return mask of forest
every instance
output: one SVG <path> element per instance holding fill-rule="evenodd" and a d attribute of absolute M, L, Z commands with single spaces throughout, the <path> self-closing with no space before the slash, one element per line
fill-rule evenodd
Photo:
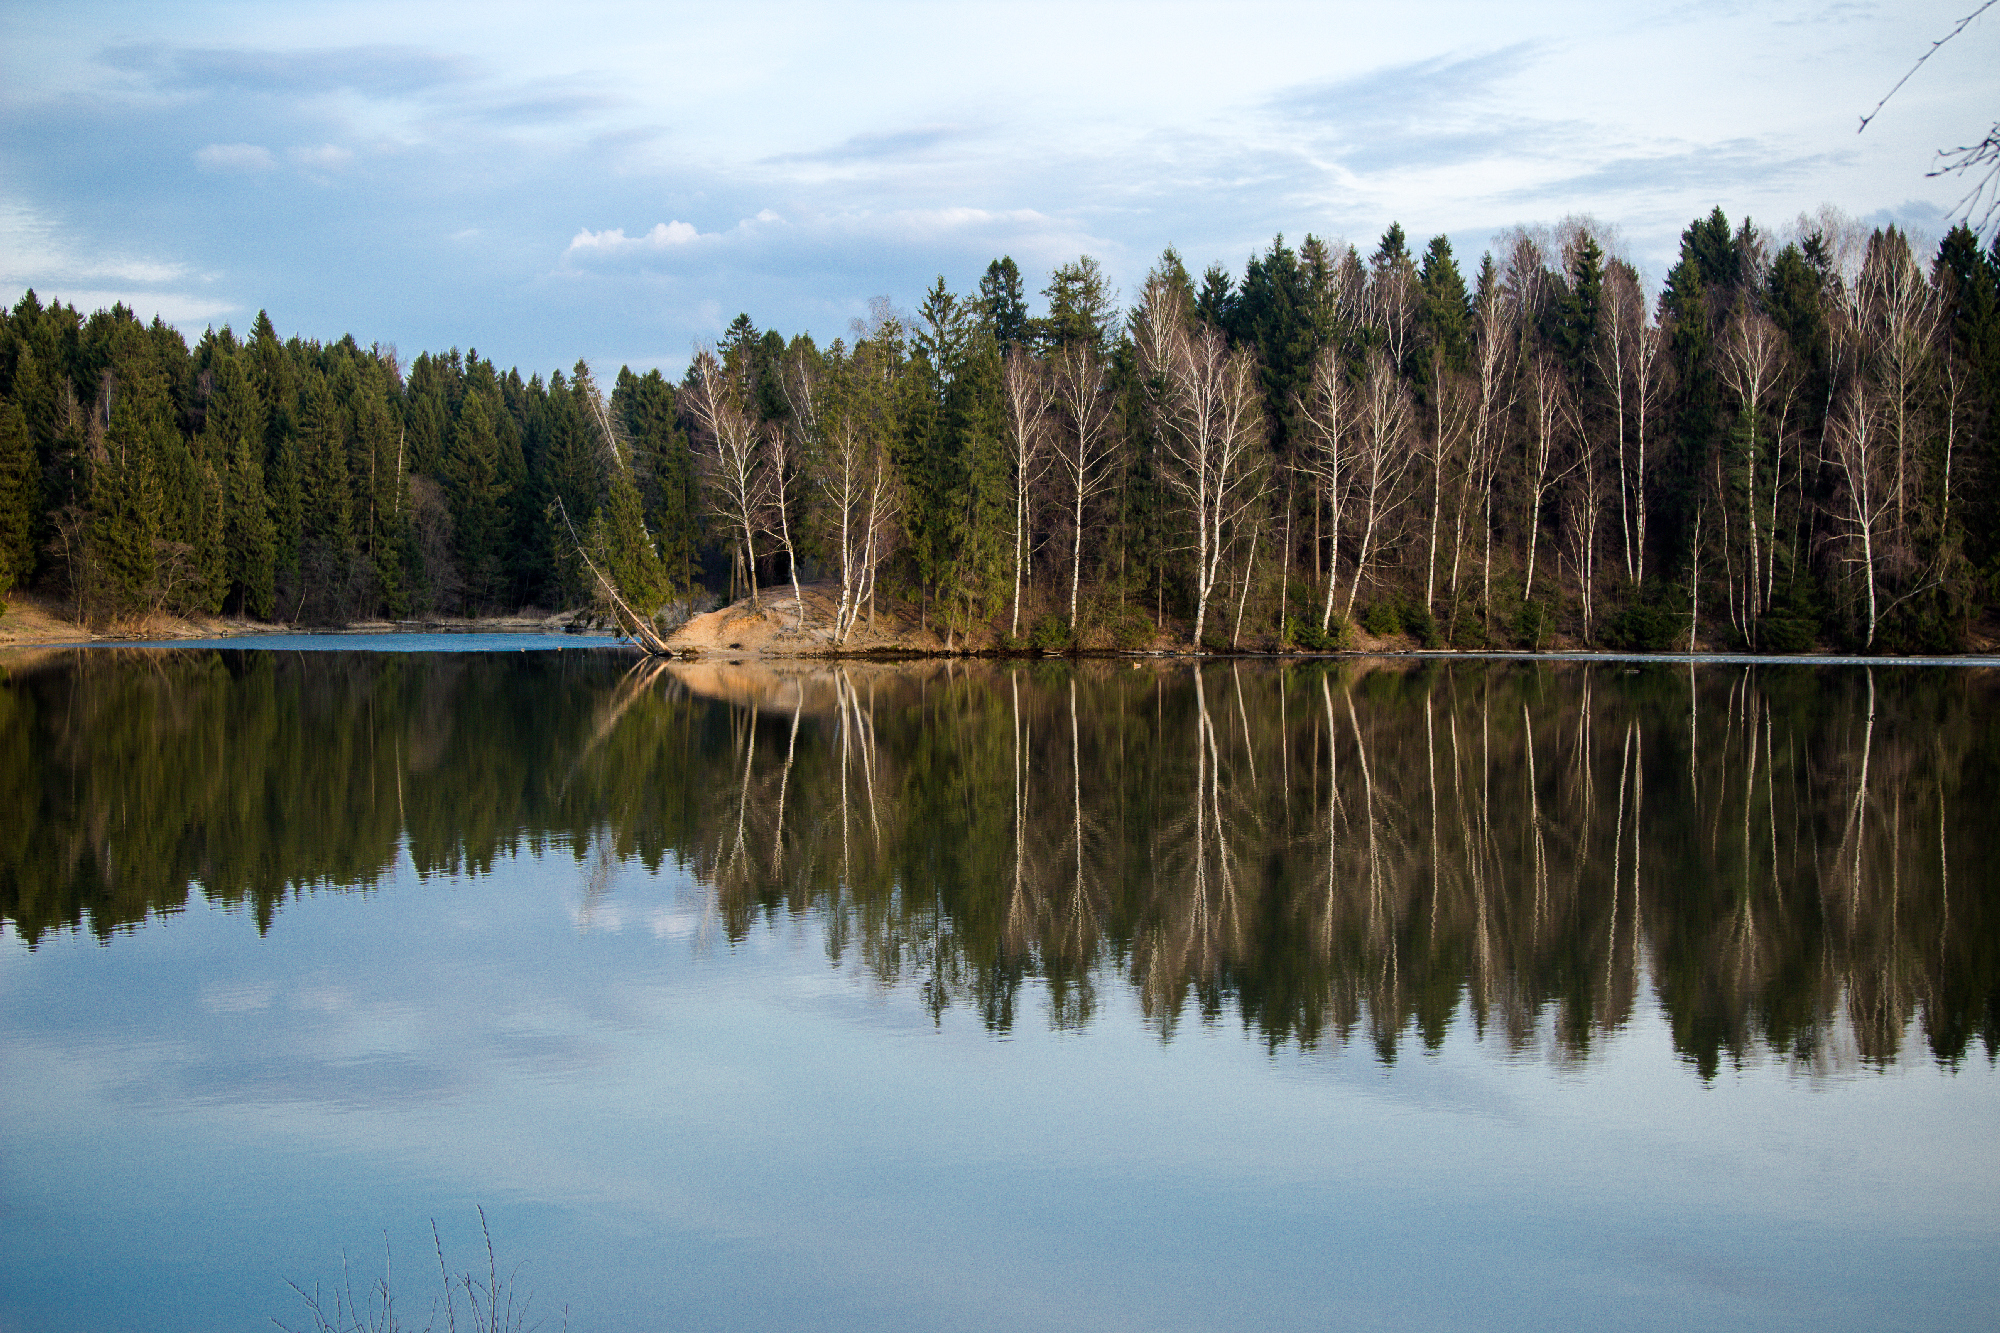
<path fill-rule="evenodd" d="M 1195 276 L 1170 247 L 1127 301 L 1090 256 L 1056 267 L 1031 314 L 1027 279 L 1011 258 L 996 259 L 966 294 L 939 280 L 908 313 L 886 298 L 825 345 L 737 320 L 683 374 L 503 371 L 472 349 L 401 358 L 391 345 L 286 339 L 262 312 L 246 336 L 210 327 L 193 347 L 164 322 L 23 299 L 0 317 L 0 591 L 30 591 L 78 622 L 114 626 L 162 613 L 324 624 L 595 607 L 606 583 L 663 627 L 704 605 L 809 582 L 832 604 L 834 644 L 891 601 L 958 646 L 1049 651 L 1182 645 L 1213 650 L 1340 649 L 1360 630 L 1437 647 L 1949 651 L 1991 642 L 2000 598 L 2000 246 L 1959 225 L 1926 257 L 1896 228 L 1865 229 L 1829 210 L 1776 234 L 1717 210 L 1686 227 L 1677 260 L 1652 298 L 1609 230 L 1584 218 L 1503 233 L 1473 269 L 1441 235 L 1419 249 L 1393 224 L 1370 252 L 1311 236 Z"/>

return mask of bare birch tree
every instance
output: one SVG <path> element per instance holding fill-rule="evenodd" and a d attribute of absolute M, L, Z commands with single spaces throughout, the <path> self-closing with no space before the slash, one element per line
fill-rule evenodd
<path fill-rule="evenodd" d="M 850 358 L 838 342 L 817 366 L 801 352 L 786 365 L 785 391 L 794 422 L 808 422 L 815 447 L 807 459 L 811 474 L 827 502 L 823 512 L 826 538 L 834 550 L 839 584 L 832 631 L 833 644 L 846 643 L 872 593 L 874 575 L 886 553 L 886 540 L 896 508 L 894 475 L 887 458 L 887 432 L 875 404 L 877 386 L 870 373 L 874 359 L 865 341 Z"/>
<path fill-rule="evenodd" d="M 1526 371 L 1530 425 L 1526 462 L 1528 547 L 1522 601 L 1532 600 L 1542 514 L 1549 495 L 1576 464 L 1565 464 L 1560 455 L 1562 435 L 1571 419 L 1570 394 L 1560 367 L 1552 355 L 1542 350 L 1528 355 Z"/>
<path fill-rule="evenodd" d="M 1354 427 L 1353 395 L 1337 345 L 1323 348 L 1315 361 L 1309 396 L 1299 404 L 1299 413 L 1305 428 L 1304 465 L 1321 488 L 1328 510 L 1331 542 L 1320 630 L 1322 637 L 1329 632 L 1338 582 L 1339 538 L 1353 487 L 1352 445 L 1349 437 Z"/>
<path fill-rule="evenodd" d="M 1073 531 L 1072 574 L 1068 617 L 1072 626 L 1076 623 L 1086 508 L 1092 499 L 1109 487 L 1112 479 L 1109 466 L 1113 403 L 1106 384 L 1104 362 L 1084 343 L 1074 343 L 1060 351 L 1054 370 L 1054 396 L 1068 428 L 1058 435 L 1055 451 L 1071 503 Z"/>
<path fill-rule="evenodd" d="M 1444 368 L 1442 350 L 1433 350 L 1430 435 L 1427 453 L 1431 472 L 1431 499 L 1428 526 L 1425 590 L 1425 608 L 1434 612 L 1439 560 L 1439 543 L 1447 499 L 1445 481 L 1448 472 L 1469 471 L 1469 463 L 1463 456 L 1479 406 L 1478 394 L 1470 391 L 1460 377 Z"/>
<path fill-rule="evenodd" d="M 1477 394 L 1455 522 L 1450 592 L 1455 612 L 1459 597 L 1461 561 L 1465 547 L 1467 522 L 1476 494 L 1482 515 L 1484 543 L 1482 602 L 1490 611 L 1494 481 L 1504 446 L 1505 427 L 1512 414 L 1517 379 L 1510 373 L 1514 362 L 1513 328 L 1506 315 L 1499 289 L 1495 284 L 1483 292 L 1474 312 Z"/>
<path fill-rule="evenodd" d="M 1775 541 L 1775 533 L 1767 533 L 1757 509 L 1757 482 L 1765 439 L 1760 430 L 1767 405 L 1778 391 L 1784 367 L 1783 337 L 1767 317 L 1749 308 L 1738 308 L 1722 340 L 1720 363 L 1722 377 L 1736 399 L 1739 423 L 1743 431 L 1743 460 L 1746 576 L 1740 601 L 1743 628 L 1753 647 L 1756 641 L 1755 624 L 1765 610 L 1761 590 L 1766 585 L 1765 562 Z"/>
<path fill-rule="evenodd" d="M 1246 348 L 1230 351 L 1221 333 L 1206 323 L 1191 331 L 1182 295 L 1157 274 L 1148 283 L 1138 315 L 1138 340 L 1162 448 L 1164 484 L 1183 499 L 1193 523 L 1195 618 L 1192 643 L 1201 644 L 1210 599 L 1220 575 L 1228 537 L 1238 518 L 1262 494 L 1251 489 L 1256 456 L 1265 441 L 1261 393 L 1254 359 Z"/>
<path fill-rule="evenodd" d="M 695 356 L 686 403 L 697 426 L 697 457 L 710 508 L 739 539 L 753 608 L 760 606 L 755 573 L 755 539 L 766 526 L 769 498 L 763 432 L 742 401 L 738 391 L 712 350 L 704 348 Z"/>
<path fill-rule="evenodd" d="M 1908 527 L 1906 510 L 1915 481 L 1911 474 L 1920 423 L 1919 388 L 1932 358 L 1940 307 L 1902 232 L 1890 228 L 1871 237 L 1858 286 L 1858 312 L 1868 336 L 1870 372 L 1877 385 L 1873 396 L 1894 457 L 1895 525 L 1899 539 Z"/>
<path fill-rule="evenodd" d="M 1391 518 L 1411 496 L 1404 480 L 1415 455 L 1409 438 L 1413 411 L 1408 392 L 1395 368 L 1381 349 L 1371 349 L 1359 401 L 1353 453 L 1355 502 L 1359 510 L 1356 519 L 1359 529 L 1354 575 L 1350 580 L 1344 614 L 1351 618 L 1357 594 L 1379 549 Z"/>
<path fill-rule="evenodd" d="M 1621 546 L 1626 580 L 1636 585 L 1640 578 L 1641 548 L 1640 525 L 1635 512 L 1642 504 L 1642 484 L 1636 481 L 1628 456 L 1628 421 L 1630 417 L 1630 395 L 1640 377 L 1637 363 L 1646 330 L 1645 300 L 1634 273 L 1628 265 L 1614 260 L 1605 267 L 1603 315 L 1591 354 L 1601 379 L 1608 386 L 1612 401 Z"/>
<path fill-rule="evenodd" d="M 1892 441 L 1884 441 L 1872 388 L 1864 378 L 1857 378 L 1840 404 L 1829 432 L 1832 446 L 1832 462 L 1844 492 L 1844 506 L 1835 514 L 1858 553 L 1844 556 L 1845 563 L 1860 565 L 1864 584 L 1867 626 L 1866 645 L 1872 647 L 1878 623 L 1878 574 L 1882 530 L 1900 499 Z"/>
<path fill-rule="evenodd" d="M 1043 467 L 1048 411 L 1054 390 L 1045 369 L 1018 344 L 1007 351 L 1003 367 L 1003 381 L 1014 490 L 1014 536 L 1011 634 L 1019 637 L 1022 586 L 1030 557 L 1030 495 Z"/>

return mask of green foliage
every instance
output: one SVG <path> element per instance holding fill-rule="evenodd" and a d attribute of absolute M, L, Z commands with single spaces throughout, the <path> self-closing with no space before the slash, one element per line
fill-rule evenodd
<path fill-rule="evenodd" d="M 1554 617 L 1550 609 L 1543 601 L 1528 600 L 1521 603 L 1515 613 L 1512 628 L 1516 646 L 1538 652 L 1546 647 L 1554 632 Z"/>
<path fill-rule="evenodd" d="M 1336 615 L 1330 623 L 1328 632 L 1322 633 L 1316 617 L 1287 616 L 1285 623 L 1285 638 L 1287 643 L 1308 652 L 1341 652 L 1352 648 L 1352 627 L 1344 617 Z"/>
<path fill-rule="evenodd" d="M 1685 646 L 1687 616 L 1684 610 L 1677 610 L 1668 604 L 1666 598 L 1653 597 L 1630 602 L 1600 624 L 1599 638 L 1606 647 L 1627 651 L 1662 652 Z"/>
<path fill-rule="evenodd" d="M 1388 637 L 1401 633 L 1404 627 L 1400 606 L 1395 598 L 1384 598 L 1368 604 L 1364 607 L 1359 618 L 1361 627 L 1375 637 Z"/>
<path fill-rule="evenodd" d="M 981 325 L 1003 352 L 1026 340 L 1031 330 L 1020 269 L 1010 256 L 1004 256 L 990 263 L 980 282 L 977 303 Z"/>
<path fill-rule="evenodd" d="M 35 569 L 35 531 L 40 497 L 35 453 L 25 416 L 16 402 L 0 400 L 0 607 L 11 587 L 28 583 Z"/>
<path fill-rule="evenodd" d="M 1056 654 L 1070 651 L 1076 645 L 1070 623 L 1055 612 L 1043 616 L 1032 626 L 1027 642 L 1034 651 L 1045 654 Z"/>
<path fill-rule="evenodd" d="M 1050 284 L 1043 292 L 1049 314 L 1034 326 L 1042 345 L 1051 350 L 1079 346 L 1104 355 L 1109 349 L 1110 337 L 1118 318 L 1114 294 L 1096 258 L 1086 255 L 1054 269 Z"/>
<path fill-rule="evenodd" d="M 1478 395 L 1481 338 L 1503 338 L 1487 423 L 1493 474 L 1447 476 L 1435 502 L 1456 539 L 1453 611 L 1438 625 L 1405 596 L 1365 607 L 1363 624 L 1425 643 L 1544 642 L 1575 607 L 1579 497 L 1596 495 L 1599 570 L 1619 564 L 1636 484 L 1647 504 L 1644 569 L 1678 597 L 1608 595 L 1596 627 L 1607 645 L 1679 644 L 1691 587 L 1711 638 L 1727 624 L 1728 588 L 1751 554 L 1745 511 L 1756 500 L 1759 559 L 1779 596 L 1745 640 L 1776 652 L 1865 637 L 1850 481 L 1836 456 L 1843 414 L 1864 396 L 1896 436 L 1896 469 L 1908 473 L 1876 535 L 1877 644 L 1939 649 L 1993 634 L 2000 526 L 2000 255 L 1964 227 L 1944 238 L 1925 289 L 1905 236 L 1886 228 L 1871 239 L 1861 289 L 1847 290 L 1834 237 L 1812 231 L 1768 257 L 1757 231 L 1716 211 L 1690 223 L 1658 301 L 1658 330 L 1633 325 L 1628 272 L 1582 228 L 1566 229 L 1560 255 L 1514 246 L 1504 266 L 1482 256 L 1473 300 L 1445 237 L 1416 251 L 1392 224 L 1366 264 L 1352 248 L 1277 237 L 1237 275 L 1216 264 L 1196 282 L 1170 250 L 1155 275 L 1257 365 L 1267 512 L 1242 516 L 1279 543 L 1292 587 L 1318 587 L 1329 548 L 1345 564 L 1356 552 L 1350 517 L 1334 532 L 1306 409 L 1315 357 L 1332 348 L 1349 368 L 1374 351 L 1400 347 L 1397 390 L 1415 400 L 1414 447 Z M 457 349 L 418 355 L 407 372 L 381 347 L 281 338 L 263 311 L 246 337 L 210 329 L 191 352 L 172 329 L 118 307 L 86 317 L 26 294 L 0 323 L 0 582 L 36 580 L 86 614 L 216 610 L 325 619 L 586 601 L 593 592 L 559 516 L 567 511 L 584 544 L 627 551 L 635 587 L 720 590 L 728 541 L 705 527 L 681 402 L 660 372 L 621 371 L 606 405 L 588 368 L 527 378 Z M 781 373 L 790 354 L 846 366 L 835 398 L 888 447 L 879 593 L 918 600 L 927 622 L 947 634 L 973 631 L 1011 591 L 1014 521 L 1002 352 L 1089 344 L 1105 352 L 1117 444 L 1089 523 L 1092 573 L 1070 635 L 1092 646 L 1141 637 L 1106 609 L 1112 589 L 1154 621 L 1190 617 L 1191 522 L 1151 368 L 1095 262 L 1083 257 L 1048 276 L 1046 318 L 1029 319 L 1020 266 L 995 258 L 968 299 L 935 282 L 909 332 L 884 303 L 850 350 L 733 321 L 719 350 L 758 426 L 797 430 Z M 782 492 L 803 578 L 833 567 L 829 497 L 814 484 L 813 446 L 801 434 Z M 1532 406 L 1518 378 L 1542 356 L 1562 381 L 1561 483 L 1530 512 Z M 1770 318 L 1785 392 L 1745 412 L 1726 374 L 1744 320 Z M 1373 574 L 1390 589 L 1418 587 L 1429 515 L 1421 502 L 1394 509 Z M 1893 267 L 1941 319 L 1936 338 L 1894 341 L 1877 286 Z M 1030 579 L 1043 596 L 1068 533 L 1061 506 L 1038 494 L 1029 508 Z M 1529 544 L 1553 554 L 1545 608 L 1517 616 L 1518 581 Z M 1294 644 L 1317 619 L 1311 597 L 1277 609 L 1260 590 L 1245 626 L 1260 635 L 1275 613 Z M 1638 473 L 1634 336 L 1659 339 L 1645 410 L 1645 471 Z M 637 493 L 637 519 L 609 512 L 622 469 Z M 1492 567 L 1468 585 L 1490 511 Z M 1579 429 L 1600 446 L 1588 479 L 1574 445 Z M 783 578 L 782 559 L 766 549 L 758 578 Z M 1473 316 L 1489 300 L 1504 313 L 1502 327 Z M 1492 596 L 1490 625 L 1468 603 Z"/>
<path fill-rule="evenodd" d="M 1111 647 L 1123 651 L 1135 651 L 1149 646 L 1157 637 L 1157 630 L 1152 620 L 1139 609 L 1128 607 L 1107 615 L 1104 628 Z"/>
<path fill-rule="evenodd" d="M 602 556 L 604 570 L 618 589 L 620 595 L 638 614 L 650 618 L 657 615 L 673 591 L 671 581 L 658 556 L 657 549 L 644 525 L 641 500 L 636 484 L 628 471 L 621 470 L 613 479 L 605 507 L 598 516 L 596 545 Z"/>
<path fill-rule="evenodd" d="M 1773 653 L 1807 653 L 1816 648 L 1823 633 L 1823 607 L 1810 586 L 1802 580 L 1792 580 L 1780 585 L 1775 594 L 1770 610 L 1758 623 L 1757 632 L 1759 649 Z M 1685 625 L 1685 615 L 1678 618 Z"/>
<path fill-rule="evenodd" d="M 1400 610 L 1399 618 L 1405 631 L 1418 641 L 1421 646 L 1427 649 L 1441 648 L 1443 641 L 1441 631 L 1433 614 L 1428 607 L 1412 598 L 1405 601 Z"/>

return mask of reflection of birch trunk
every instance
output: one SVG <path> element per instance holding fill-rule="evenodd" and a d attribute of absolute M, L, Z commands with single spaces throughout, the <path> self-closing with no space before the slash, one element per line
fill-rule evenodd
<path fill-rule="evenodd" d="M 774 875 L 782 870 L 784 828 L 789 782 L 794 762 L 797 738 L 804 695 L 804 685 L 801 681 L 797 686 L 797 693 L 785 760 L 781 771 L 773 843 L 772 861 Z"/>
<path fill-rule="evenodd" d="M 1331 957 L 1333 928 L 1336 913 L 1337 879 L 1339 863 L 1339 828 L 1342 812 L 1337 763 L 1337 740 L 1328 678 L 1322 674 L 1321 682 L 1325 714 L 1328 770 L 1327 837 L 1326 871 L 1322 909 L 1321 946 L 1323 955 Z"/>
<path fill-rule="evenodd" d="M 739 792 L 739 799 L 733 848 L 717 880 L 733 877 L 746 852 L 746 827 L 749 790 L 755 740 L 755 709 L 744 709 L 743 716 L 745 725 L 743 746 L 744 764 Z"/>
<path fill-rule="evenodd" d="M 1385 993 L 1377 1007 L 1376 1017 L 1379 1028 L 1387 1023 L 1394 1012 L 1399 973 L 1397 939 L 1386 898 L 1373 772 L 1351 693 L 1345 696 L 1363 779 L 1369 891 L 1369 933 L 1382 951 L 1382 982 Z"/>
<path fill-rule="evenodd" d="M 1069 917 L 1079 960 L 1084 957 L 1086 896 L 1084 880 L 1084 834 L 1080 771 L 1080 734 L 1075 675 L 1069 681 L 1071 728 L 1074 866 L 1073 895 Z"/>
<path fill-rule="evenodd" d="M 1850 845 L 1852 849 L 1849 904 L 1849 930 L 1853 929 L 1859 918 L 1859 899 L 1862 875 L 1863 848 L 1865 840 L 1865 820 L 1876 706 L 1875 684 L 1871 667 L 1867 669 L 1868 699 L 1862 755 L 1855 791 L 1843 844 L 1843 861 L 1847 860 L 1845 853 Z"/>
<path fill-rule="evenodd" d="M 1524 746 L 1527 761 L 1530 802 L 1531 858 L 1531 872 L 1533 884 L 1533 926 L 1535 938 L 1539 939 L 1539 931 L 1545 906 L 1547 878 L 1546 855 L 1542 818 L 1539 806 L 1539 792 L 1532 721 L 1526 703 L 1522 706 Z"/>
<path fill-rule="evenodd" d="M 1207 705 L 1201 674 L 1198 670 L 1196 676 L 1201 732 L 1207 755 L 1208 806 L 1215 824 L 1215 853 L 1221 901 L 1217 913 L 1217 927 L 1225 931 L 1233 930 L 1238 918 L 1238 906 L 1236 886 L 1231 859 L 1228 830 L 1222 808 L 1221 789 L 1221 761 L 1217 732 Z"/>
<path fill-rule="evenodd" d="M 1605 997 L 1608 1004 L 1612 993 L 1613 971 L 1617 948 L 1617 933 L 1622 891 L 1626 795 L 1631 763 L 1636 722 L 1629 722 L 1622 752 L 1614 840 L 1611 913 L 1607 933 L 1605 972 Z"/>
<path fill-rule="evenodd" d="M 1027 900 L 1027 878 L 1025 866 L 1025 831 L 1028 773 L 1024 751 L 1024 727 L 1020 712 L 1019 674 L 1010 673 L 1013 745 L 1014 830 L 1014 861 L 1011 893 L 1007 915 L 1009 937 L 1028 939 L 1031 914 Z"/>
<path fill-rule="evenodd" d="M 1475 818 L 1470 808 L 1467 789 L 1469 783 L 1459 735 L 1456 711 L 1449 716 L 1452 757 L 1452 790 L 1458 821 L 1460 842 L 1466 859 L 1466 874 L 1472 890 L 1474 921 L 1473 974 L 1467 981 L 1476 1008 L 1482 1011 L 1487 1001 L 1485 982 L 1491 962 L 1488 952 L 1486 888 L 1484 873 L 1484 846 L 1475 833 Z"/>
<path fill-rule="evenodd" d="M 1194 897 L 1191 906 L 1191 915 L 1196 939 L 1205 935 L 1209 907 L 1207 873 L 1206 830 L 1207 826 L 1206 805 L 1209 783 L 1208 714 L 1200 666 L 1196 665 L 1193 672 L 1198 707 L 1196 742 L 1197 768 L 1196 772 L 1195 817 Z"/>

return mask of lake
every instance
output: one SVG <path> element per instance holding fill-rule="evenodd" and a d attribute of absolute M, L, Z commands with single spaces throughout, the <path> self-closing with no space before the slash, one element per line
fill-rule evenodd
<path fill-rule="evenodd" d="M 456 640 L 57 650 L 8 662 L 0 700 L 0 1331 L 310 1329 L 295 1282 L 332 1314 L 344 1258 L 357 1302 L 387 1273 L 404 1327 L 424 1326 L 444 1268 L 533 1298 L 522 1324 L 582 1330 L 1994 1328 L 2000 1298 L 2000 670 L 1970 667 L 1497 661 L 654 663 L 605 647 L 458 635 Z"/>

